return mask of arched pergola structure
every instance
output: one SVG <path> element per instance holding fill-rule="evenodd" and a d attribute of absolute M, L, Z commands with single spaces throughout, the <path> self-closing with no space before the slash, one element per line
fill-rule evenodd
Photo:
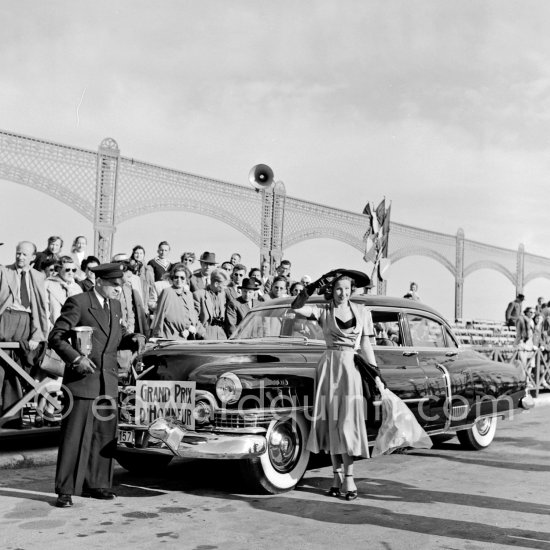
<path fill-rule="evenodd" d="M 342 210 L 287 196 L 284 184 L 278 181 L 271 189 L 258 192 L 251 188 L 167 168 L 121 156 L 117 142 L 111 138 L 104 139 L 96 151 L 51 142 L 6 131 L 0 131 L 0 179 L 16 182 L 44 192 L 73 208 L 93 223 L 95 238 L 95 252 L 103 261 L 110 257 L 117 224 L 143 214 L 165 210 L 178 210 L 198 213 L 215 218 L 233 227 L 259 247 L 261 259 L 269 258 L 272 266 L 282 258 L 284 249 L 307 239 L 330 238 L 346 243 L 364 255 L 366 251 L 365 233 L 369 225 L 369 217 L 361 213 Z M 443 265 L 455 277 L 455 316 L 462 317 L 463 279 L 480 268 L 494 269 L 505 275 L 516 287 L 517 292 L 521 292 L 525 284 L 538 277 L 550 278 L 550 258 L 526 254 L 522 244 L 515 251 L 465 239 L 462 228 L 454 236 L 391 222 L 389 236 L 389 258 L 395 262 L 405 257 L 416 255 L 430 257 Z"/>

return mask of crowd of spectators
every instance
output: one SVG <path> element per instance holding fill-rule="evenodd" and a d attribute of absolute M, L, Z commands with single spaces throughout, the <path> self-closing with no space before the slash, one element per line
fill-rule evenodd
<path fill-rule="evenodd" d="M 520 293 L 508 305 L 505 312 L 505 322 L 507 326 L 516 328 L 516 339 L 515 344 L 525 349 L 533 349 L 537 348 L 550 349 L 550 302 L 545 302 L 544 297 L 538 297 L 536 305 L 524 307 L 525 296 Z"/>
<path fill-rule="evenodd" d="M 248 311 L 258 303 L 289 295 L 296 295 L 312 280 L 307 275 L 296 281 L 291 276 L 291 262 L 283 259 L 272 276 L 268 260 L 263 261 L 260 266 L 245 265 L 239 253 L 234 252 L 227 261 L 220 261 L 214 252 L 206 251 L 198 256 L 195 252 L 185 251 L 175 259 L 168 242 L 162 241 L 158 246 L 155 256 L 148 260 L 144 247 L 137 245 L 131 251 L 114 254 L 110 261 L 124 264 L 124 283 L 119 294 L 122 311 L 122 323 L 127 331 L 151 337 L 169 339 L 225 339 L 232 335 Z M 78 235 L 72 242 L 69 253 L 63 252 L 64 242 L 60 236 L 50 236 L 44 250 L 38 252 L 34 243 L 23 241 L 17 245 L 14 264 L 0 267 L 0 341 L 15 341 L 20 343 L 25 356 L 20 353 L 17 360 L 28 364 L 28 357 L 38 367 L 45 356 L 47 338 L 68 297 L 94 289 L 95 283 L 94 268 L 100 265 L 100 259 L 87 253 L 87 239 Z M 20 382 L 13 371 L 0 365 L 0 416 L 22 396 Z M 120 351 L 118 361 L 122 373 L 128 369 L 132 358 L 128 352 Z"/>
<path fill-rule="evenodd" d="M 125 265 L 124 283 L 119 296 L 122 308 L 124 327 L 130 332 L 140 333 L 148 337 L 171 339 L 225 339 L 231 335 L 249 310 L 258 303 L 289 295 L 297 295 L 311 280 L 307 275 L 296 281 L 291 277 L 291 262 L 283 259 L 271 276 L 269 261 L 263 261 L 260 266 L 244 265 L 240 253 L 234 252 L 227 261 L 220 261 L 214 252 L 206 251 L 198 256 L 195 252 L 185 251 L 175 259 L 168 242 L 162 241 L 158 246 L 155 256 L 147 260 L 145 248 L 137 244 L 129 253 L 116 253 L 110 260 Z M 64 242 L 60 236 L 50 236 L 44 250 L 38 252 L 34 243 L 22 242 L 17 245 L 15 263 L 10 266 L 0 266 L 0 341 L 22 341 L 40 356 L 45 350 L 47 337 L 67 298 L 76 294 L 92 290 L 95 284 L 94 268 L 100 265 L 100 259 L 87 253 L 87 239 L 78 235 L 72 242 L 69 253 L 63 252 Z M 0 391 L 0 413 L 15 401 L 13 396 L 17 394 L 17 380 L 11 380 L 13 392 Z M 0 388 L 13 375 L 0 367 Z M 121 352 L 119 362 L 123 370 L 128 367 L 131 357 Z"/>

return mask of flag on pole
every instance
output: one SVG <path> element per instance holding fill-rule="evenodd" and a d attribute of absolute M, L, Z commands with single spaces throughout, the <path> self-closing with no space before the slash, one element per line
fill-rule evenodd
<path fill-rule="evenodd" d="M 385 206 L 385 197 L 379 204 L 376 208 L 376 216 L 379 226 L 382 226 L 384 223 L 386 211 Z"/>

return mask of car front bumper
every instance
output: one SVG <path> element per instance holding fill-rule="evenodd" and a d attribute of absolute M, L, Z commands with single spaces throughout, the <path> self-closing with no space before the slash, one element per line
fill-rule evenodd
<path fill-rule="evenodd" d="M 267 448 L 267 442 L 265 436 L 261 434 L 229 434 L 207 433 L 188 430 L 181 425 L 159 419 L 164 422 L 155 421 L 147 430 L 149 437 L 162 442 L 162 446 L 123 447 L 125 452 L 153 454 L 171 454 L 183 458 L 212 459 L 238 459 L 259 457 L 265 453 Z"/>

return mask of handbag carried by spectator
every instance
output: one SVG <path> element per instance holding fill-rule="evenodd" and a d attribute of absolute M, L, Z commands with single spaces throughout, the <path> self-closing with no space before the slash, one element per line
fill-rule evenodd
<path fill-rule="evenodd" d="M 376 382 L 381 395 L 382 421 L 374 446 L 372 454 L 373 457 L 384 454 L 390 454 L 400 449 L 408 447 L 423 448 L 432 448 L 432 440 L 420 425 L 407 405 L 398 397 L 381 383 Z"/>
<path fill-rule="evenodd" d="M 63 377 L 64 372 L 65 368 L 65 364 L 55 351 L 51 349 L 47 349 L 43 360 L 41 364 L 40 368 L 50 376 L 57 377 Z"/>

